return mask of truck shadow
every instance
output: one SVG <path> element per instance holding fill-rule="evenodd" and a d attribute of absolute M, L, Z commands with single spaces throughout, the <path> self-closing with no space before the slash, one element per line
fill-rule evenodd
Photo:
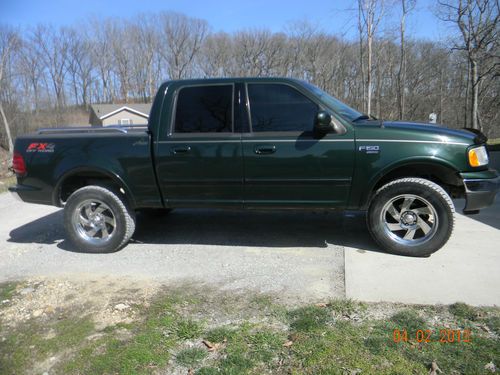
<path fill-rule="evenodd" d="M 257 247 L 315 247 L 324 248 L 330 245 L 346 246 L 369 251 L 380 251 L 369 235 L 366 226 L 363 214 L 344 214 L 328 211 L 248 211 L 205 209 L 178 209 L 161 218 L 152 218 L 138 214 L 136 231 L 130 243 L 153 244 L 174 244 Z M 58 248 L 67 251 L 75 251 L 69 242 L 65 240 L 62 211 L 58 211 L 11 230 L 9 242 L 17 243 L 32 243 L 57 244 Z"/>
<path fill-rule="evenodd" d="M 467 215 L 467 217 L 471 219 L 482 223 L 490 226 L 497 229 L 500 229 L 500 195 L 497 195 L 495 200 L 492 206 L 481 210 L 479 214 L 473 215 Z M 455 200 L 455 204 L 456 210 L 459 214 L 463 215 L 462 210 L 465 205 L 465 200 Z"/>

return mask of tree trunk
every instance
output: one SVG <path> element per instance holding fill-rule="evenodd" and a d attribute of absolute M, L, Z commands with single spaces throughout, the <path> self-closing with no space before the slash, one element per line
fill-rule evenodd
<path fill-rule="evenodd" d="M 5 114 L 2 103 L 0 101 L 0 114 L 4 123 L 5 130 L 7 138 L 9 155 L 12 157 L 14 151 L 14 147 L 12 138 L 10 130 L 10 127 Z"/>
<path fill-rule="evenodd" d="M 472 87 L 472 95 L 471 112 L 472 128 L 476 129 L 480 129 L 478 121 L 478 95 L 479 91 L 478 68 L 478 64 L 475 59 L 471 59 Z"/>
<path fill-rule="evenodd" d="M 443 107 L 444 99 L 444 93 L 443 95 L 444 88 L 443 79 L 443 75 L 444 73 L 442 68 L 440 71 L 440 86 L 439 84 L 440 94 L 439 102 L 440 104 L 439 111 L 438 122 L 442 124 L 445 123 L 444 118 L 444 105 Z"/>
<path fill-rule="evenodd" d="M 402 15 L 400 25 L 400 37 L 401 41 L 400 52 L 400 63 L 398 75 L 398 102 L 399 118 L 401 121 L 404 117 L 405 109 L 405 103 L 406 69 L 406 61 L 405 38 L 405 31 L 406 5 L 406 0 L 402 0 Z"/>
<path fill-rule="evenodd" d="M 362 11 L 362 6 L 361 1 L 358 0 L 358 4 L 359 8 L 358 13 L 358 19 L 359 41 L 359 55 L 360 59 L 359 61 L 360 65 L 361 83 L 361 103 L 362 111 L 365 112 L 366 110 L 366 82 L 365 78 L 364 55 L 364 50 L 363 29 L 361 17 Z"/>
<path fill-rule="evenodd" d="M 368 54 L 367 75 L 367 115 L 370 116 L 371 112 L 371 106 L 372 86 L 372 35 L 368 36 Z"/>
<path fill-rule="evenodd" d="M 468 121 L 469 99 L 470 86 L 471 78 L 471 64 L 470 59 L 468 59 L 467 68 L 466 87 L 465 91 L 465 95 L 464 106 L 465 106 L 464 111 L 464 127 L 468 127 L 469 125 Z"/>

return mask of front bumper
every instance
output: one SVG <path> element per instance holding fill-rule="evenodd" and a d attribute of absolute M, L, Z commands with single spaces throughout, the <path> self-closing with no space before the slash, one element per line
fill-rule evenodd
<path fill-rule="evenodd" d="M 493 203 L 496 195 L 500 190 L 500 175 L 495 176 L 497 177 L 485 179 L 469 179 L 465 178 L 463 181 L 465 187 L 466 203 L 464 210 L 465 213 L 479 210 L 491 206 Z"/>

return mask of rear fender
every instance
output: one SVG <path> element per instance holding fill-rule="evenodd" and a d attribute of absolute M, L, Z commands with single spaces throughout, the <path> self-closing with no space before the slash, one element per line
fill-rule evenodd
<path fill-rule="evenodd" d="M 134 197 L 129 187 L 119 175 L 113 172 L 97 167 L 75 167 L 66 172 L 57 179 L 57 183 L 53 191 L 52 201 L 55 206 L 61 207 L 63 204 L 60 198 L 61 187 L 69 178 L 87 174 L 95 175 L 99 177 L 109 178 L 112 182 L 124 190 L 125 196 L 127 200 L 131 206 L 131 208 L 135 208 L 136 205 Z"/>

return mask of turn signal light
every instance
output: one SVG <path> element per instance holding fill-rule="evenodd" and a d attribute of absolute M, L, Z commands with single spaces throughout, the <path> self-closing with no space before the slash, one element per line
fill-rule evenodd
<path fill-rule="evenodd" d="M 469 150 L 468 153 L 469 164 L 473 167 L 477 167 L 487 165 L 489 161 L 488 154 L 486 150 L 485 146 L 481 146 Z"/>

